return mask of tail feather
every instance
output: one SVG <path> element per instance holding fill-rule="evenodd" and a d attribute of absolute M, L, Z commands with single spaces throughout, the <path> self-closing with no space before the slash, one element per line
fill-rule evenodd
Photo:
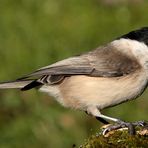
<path fill-rule="evenodd" d="M 42 83 L 35 80 L 30 83 L 26 85 L 22 88 L 20 89 L 23 91 L 29 90 L 33 88 L 36 88 L 44 84 L 42 84 Z"/>
<path fill-rule="evenodd" d="M 18 79 L 17 81 L 13 81 L 5 82 L 0 83 L 0 89 L 9 89 L 16 88 L 21 89 L 25 87 L 25 86 L 29 84 L 34 80 L 21 80 L 19 81 Z"/>

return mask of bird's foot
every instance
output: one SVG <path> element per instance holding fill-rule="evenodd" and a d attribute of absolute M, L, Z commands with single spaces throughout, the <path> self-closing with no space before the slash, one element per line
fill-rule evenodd
<path fill-rule="evenodd" d="M 147 128 L 148 128 L 148 121 L 138 121 L 131 123 L 135 126 L 141 126 Z"/>
<path fill-rule="evenodd" d="M 121 129 L 127 128 L 130 135 L 135 135 L 136 134 L 135 127 L 140 126 L 148 128 L 148 122 L 144 121 L 130 122 L 126 122 L 119 120 L 117 124 L 113 125 L 110 125 L 104 129 L 103 130 L 102 134 L 105 135 L 109 132 L 112 131 L 116 130 Z"/>

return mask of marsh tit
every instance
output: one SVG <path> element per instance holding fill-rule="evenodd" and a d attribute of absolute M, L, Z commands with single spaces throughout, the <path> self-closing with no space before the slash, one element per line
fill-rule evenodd
<path fill-rule="evenodd" d="M 130 124 L 119 119 L 114 118 L 101 114 L 101 110 L 106 108 L 111 107 L 136 98 L 141 95 L 147 86 L 148 80 L 148 27 L 143 27 L 143 28 L 130 32 L 122 36 L 103 46 L 101 46 L 89 52 L 76 56 L 71 57 L 39 69 L 32 73 L 16 80 L 7 82 L 0 83 L 0 89 L 17 88 L 23 90 L 23 91 L 35 88 L 52 96 L 60 103 L 64 106 L 67 107 L 84 111 L 91 115 L 95 117 L 102 122 L 106 124 L 110 121 L 117 123 L 116 126 L 111 126 L 105 129 L 105 131 L 108 131 L 122 127 L 126 127 L 130 125 Z M 133 125 L 144 124 L 144 122 L 136 122 L 131 124 Z"/>

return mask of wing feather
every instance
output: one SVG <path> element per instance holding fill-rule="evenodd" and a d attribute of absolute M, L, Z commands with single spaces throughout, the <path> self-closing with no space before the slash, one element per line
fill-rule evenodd
<path fill-rule="evenodd" d="M 109 46 L 105 46 L 107 47 L 102 47 L 95 50 L 82 55 L 73 57 L 57 62 L 56 63 L 42 68 L 26 76 L 19 79 L 20 80 L 31 78 L 35 77 L 36 81 L 37 81 L 44 84 L 55 84 L 61 82 L 64 78 L 65 77 L 75 75 L 85 75 L 95 77 L 118 77 L 126 75 L 131 73 L 141 67 L 137 60 L 134 57 L 126 55 L 121 52 L 119 52 L 116 48 Z M 42 79 L 44 75 L 44 80 L 42 80 Z"/>

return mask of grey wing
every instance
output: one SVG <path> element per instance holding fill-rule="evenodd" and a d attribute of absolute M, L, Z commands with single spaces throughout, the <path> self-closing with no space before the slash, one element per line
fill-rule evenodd
<path fill-rule="evenodd" d="M 24 87 L 24 90 L 32 88 L 33 84 L 37 82 L 43 84 L 55 84 L 61 82 L 65 77 L 75 75 L 85 75 L 95 77 L 118 77 L 129 74 L 136 70 L 140 66 L 136 59 L 130 57 L 124 54 L 113 48 L 103 47 L 95 50 L 82 55 L 73 57 L 63 60 L 51 65 L 44 67 L 25 77 L 18 79 L 21 80 L 27 79 L 29 78 L 36 77 L 34 82 Z"/>
<path fill-rule="evenodd" d="M 93 72 L 93 67 L 90 66 L 89 63 L 88 59 L 86 57 L 76 56 L 77 57 L 72 57 L 55 63 L 51 65 L 44 67 L 28 75 L 18 79 L 16 80 L 26 80 L 31 78 L 35 80 L 33 81 L 27 85 L 23 88 L 20 90 L 27 90 L 33 88 L 37 83 L 37 87 L 39 83 L 42 84 L 46 84 L 51 85 L 56 84 L 61 82 L 65 77 L 73 75 L 86 75 L 91 74 L 92 70 Z"/>

